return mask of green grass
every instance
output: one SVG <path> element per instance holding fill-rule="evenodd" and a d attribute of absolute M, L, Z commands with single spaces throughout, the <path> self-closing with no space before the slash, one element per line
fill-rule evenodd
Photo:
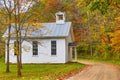
<path fill-rule="evenodd" d="M 97 57 L 98 58 L 94 57 L 88 56 L 87 57 L 83 56 L 79 56 L 81 57 L 78 57 L 78 59 L 87 60 L 95 62 L 101 62 L 112 63 L 120 66 L 120 59 L 105 59 Z"/>
<path fill-rule="evenodd" d="M 84 67 L 85 65 L 79 63 L 75 63 L 59 64 L 24 64 L 23 66 L 22 73 L 22 77 L 17 77 L 17 69 L 15 64 L 10 65 L 10 71 L 11 71 L 10 73 L 6 73 L 5 70 L 5 66 L 6 68 L 4 61 L 2 60 L 0 60 L 0 80 L 57 80 L 55 79 L 61 78 L 61 77 L 66 75 L 73 71 L 79 70 L 79 69 Z"/>

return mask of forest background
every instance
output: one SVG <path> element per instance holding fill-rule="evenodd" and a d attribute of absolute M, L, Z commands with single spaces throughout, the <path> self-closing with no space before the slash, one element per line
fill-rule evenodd
<path fill-rule="evenodd" d="M 55 14 L 56 12 L 61 11 L 66 13 L 66 21 L 71 21 L 74 29 L 75 38 L 75 42 L 78 44 L 77 48 L 78 56 L 82 56 L 86 57 L 91 56 L 95 58 L 100 57 L 98 58 L 109 59 L 120 59 L 120 1 L 118 0 L 43 0 L 41 1 L 36 3 L 31 9 L 32 15 L 37 17 L 32 17 L 32 20 L 35 22 L 41 22 L 39 23 L 46 22 L 55 22 Z M 1 12 L 0 17 L 0 58 L 3 58 L 4 56 L 5 47 L 4 46 L 4 40 L 2 37 L 3 34 L 7 28 L 4 24 L 6 16 L 3 16 Z M 0 9 L 0 10 L 4 10 L 2 9 Z"/>

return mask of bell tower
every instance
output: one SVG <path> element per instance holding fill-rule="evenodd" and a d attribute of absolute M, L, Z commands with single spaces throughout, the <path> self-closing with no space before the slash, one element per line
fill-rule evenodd
<path fill-rule="evenodd" d="M 56 24 L 64 24 L 65 22 L 65 12 L 57 12 L 56 15 Z"/>

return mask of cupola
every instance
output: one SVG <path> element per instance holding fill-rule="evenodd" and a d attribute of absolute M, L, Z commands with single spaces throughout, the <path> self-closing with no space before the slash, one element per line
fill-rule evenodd
<path fill-rule="evenodd" d="M 56 15 L 56 24 L 64 24 L 65 22 L 65 12 L 57 12 Z"/>

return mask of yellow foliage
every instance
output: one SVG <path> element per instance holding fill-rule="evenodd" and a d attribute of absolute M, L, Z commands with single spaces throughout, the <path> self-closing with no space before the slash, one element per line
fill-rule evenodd
<path fill-rule="evenodd" d="M 105 29 L 104 30 L 104 26 L 100 26 L 100 32 L 103 33 L 104 33 Z"/>
<path fill-rule="evenodd" d="M 3 36 L 2 41 L 5 41 L 7 37 L 4 37 Z"/>
<path fill-rule="evenodd" d="M 113 33 L 112 32 L 108 32 L 107 35 L 112 36 L 113 36 Z"/>
<path fill-rule="evenodd" d="M 84 6 L 83 4 L 84 0 L 76 0 L 74 1 L 78 2 L 77 7 Z"/>
<path fill-rule="evenodd" d="M 116 30 L 113 34 L 114 35 L 112 39 L 112 43 L 111 44 L 114 49 L 115 54 L 116 53 L 119 53 L 120 51 L 120 30 Z"/>
<path fill-rule="evenodd" d="M 118 18 L 115 18 L 115 20 L 120 21 L 120 17 L 116 17 Z"/>
<path fill-rule="evenodd" d="M 112 39 L 112 45 L 116 45 L 120 44 L 120 30 L 118 30 L 113 33 L 114 37 Z"/>

